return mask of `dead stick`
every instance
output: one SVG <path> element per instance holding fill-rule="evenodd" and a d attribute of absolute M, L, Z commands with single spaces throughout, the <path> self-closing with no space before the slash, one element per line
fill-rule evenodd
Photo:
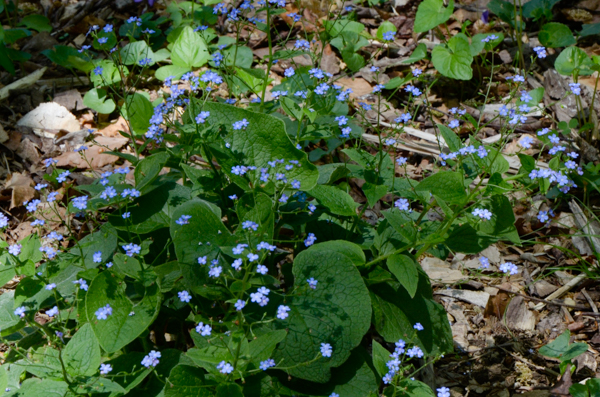
<path fill-rule="evenodd" d="M 589 308 L 581 306 L 577 306 L 571 305 L 564 303 L 550 301 L 543 299 L 532 297 L 500 287 L 494 286 L 490 286 L 491 288 L 495 288 L 501 291 L 512 294 L 521 296 L 526 299 L 546 304 L 559 306 L 571 308 L 577 310 L 589 310 Z"/>

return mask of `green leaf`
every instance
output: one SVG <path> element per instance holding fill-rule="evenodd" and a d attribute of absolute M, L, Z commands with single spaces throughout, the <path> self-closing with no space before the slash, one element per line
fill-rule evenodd
<path fill-rule="evenodd" d="M 373 363 L 376 370 L 380 378 L 386 375 L 389 371 L 389 370 L 386 364 L 390 359 L 390 352 L 381 345 L 377 341 L 373 340 L 372 343 L 372 351 Z"/>
<path fill-rule="evenodd" d="M 78 246 L 74 247 L 69 252 L 78 256 L 83 254 L 83 261 L 87 269 L 97 268 L 99 264 L 93 260 L 93 254 L 99 251 L 102 252 L 102 261 L 106 261 L 117 248 L 117 231 L 109 224 L 105 224 L 100 227 L 100 230 L 86 236 L 80 240 Z"/>
<path fill-rule="evenodd" d="M 488 5 L 488 9 L 493 13 L 497 15 L 501 20 L 509 24 L 512 28 L 516 28 L 515 19 L 515 8 L 513 3 L 508 1 L 498 0 L 492 0 Z M 520 26 L 524 27 L 524 23 L 522 21 Z"/>
<path fill-rule="evenodd" d="M 0 66 L 1 66 L 7 71 L 11 74 L 14 75 L 15 73 L 15 69 L 13 63 L 9 57 L 7 51 L 6 47 L 0 42 Z"/>
<path fill-rule="evenodd" d="M 580 37 L 585 37 L 600 34 L 600 23 L 595 23 L 593 24 L 584 24 L 582 25 L 582 29 L 578 33 Z"/>
<path fill-rule="evenodd" d="M 543 25 L 538 35 L 541 44 L 547 47 L 553 48 L 570 46 L 576 44 L 576 40 L 568 26 L 557 22 L 550 22 Z"/>
<path fill-rule="evenodd" d="M 376 36 L 379 41 L 383 41 L 383 34 L 387 32 L 394 32 L 394 34 L 397 30 L 396 26 L 392 23 L 388 21 L 383 21 L 385 22 L 381 23 L 377 30 L 376 35 Z"/>
<path fill-rule="evenodd" d="M 260 362 L 270 358 L 278 343 L 282 341 L 287 336 L 287 332 L 284 330 L 275 330 L 266 333 L 251 341 L 248 346 L 252 362 L 258 367 Z"/>
<path fill-rule="evenodd" d="M 359 70 L 364 67 L 366 63 L 363 56 L 353 51 L 349 50 L 344 50 L 346 51 L 342 51 L 342 58 L 344 62 L 353 73 Z"/>
<path fill-rule="evenodd" d="M 29 260 L 30 260 L 36 263 L 42 260 L 42 253 L 38 250 L 41 246 L 40 237 L 36 234 L 31 234 L 19 242 L 22 246 L 21 251 L 19 255 L 19 260 L 23 262 Z"/>
<path fill-rule="evenodd" d="M 340 19 L 332 21 L 331 20 L 325 21 L 325 27 L 326 31 L 331 37 L 335 37 L 339 35 L 343 32 L 353 32 L 359 34 L 365 29 L 364 25 L 358 22 L 353 21 L 346 19 Z"/>
<path fill-rule="evenodd" d="M 417 233 L 417 229 L 415 228 L 413 220 L 404 212 L 396 209 L 391 209 L 383 212 L 382 213 L 391 226 L 403 237 L 405 243 L 411 244 L 416 242 Z"/>
<path fill-rule="evenodd" d="M 388 190 L 387 186 L 383 185 L 378 185 L 372 184 L 366 181 L 362 187 L 362 188 L 370 206 L 373 207 L 381 198 L 387 194 Z"/>
<path fill-rule="evenodd" d="M 0 366 L 0 390 L 5 390 L 8 385 L 8 380 L 9 382 L 8 376 L 6 371 L 8 367 L 8 365 L 2 365 L 4 366 Z"/>
<path fill-rule="evenodd" d="M 215 103 L 206 103 L 202 108 L 198 106 L 198 114 L 200 109 L 211 112 L 207 122 L 214 124 L 224 124 L 227 128 L 232 130 L 232 124 L 245 118 L 250 123 L 246 129 L 232 131 L 227 139 L 231 144 L 231 151 L 243 154 L 243 156 L 236 165 L 241 163 L 258 167 L 268 167 L 268 162 L 276 159 L 297 160 L 301 166 L 285 172 L 289 180 L 297 179 L 301 184 L 301 189 L 306 191 L 315 186 L 318 178 L 318 172 L 316 168 L 308 159 L 306 153 L 295 148 L 295 146 L 290 140 L 285 130 L 285 124 L 281 120 L 263 113 L 257 113 L 228 105 Z M 226 171 L 230 173 L 230 168 Z"/>
<path fill-rule="evenodd" d="M 395 282 L 379 283 L 372 285 L 370 289 L 373 308 L 373 323 L 376 329 L 387 342 L 394 343 L 400 339 L 407 340 L 413 340 L 427 354 L 435 355 L 444 354 L 453 350 L 452 334 L 444 308 L 433 300 L 430 282 L 426 274 L 420 269 L 418 290 L 413 299 L 400 284 Z M 425 329 L 417 332 L 413 327 L 418 321 Z"/>
<path fill-rule="evenodd" d="M 518 153 L 519 160 L 520 158 L 521 165 L 526 172 L 528 173 L 535 169 L 536 163 L 535 159 L 531 156 L 520 153 L 519 155 Z"/>
<path fill-rule="evenodd" d="M 18 392 L 18 397 L 37 397 L 41 396 L 48 397 L 61 397 L 65 396 L 68 390 L 68 384 L 62 381 L 48 380 L 49 379 L 42 380 L 34 378 L 30 378 L 23 382 L 19 391 Z"/>
<path fill-rule="evenodd" d="M 350 259 L 355 266 L 359 267 L 365 264 L 366 260 L 365 255 L 363 251 L 360 246 L 351 242 L 343 240 L 332 240 L 327 242 L 327 244 L 319 244 L 312 246 L 311 250 L 314 253 L 321 251 L 334 251 L 344 255 Z"/>
<path fill-rule="evenodd" d="M 570 385 L 569 392 L 572 397 L 588 397 L 590 396 L 589 391 L 587 385 L 577 384 L 575 384 L 571 386 Z"/>
<path fill-rule="evenodd" d="M 134 133 L 138 135 L 142 135 L 146 133 L 150 125 L 150 119 L 154 113 L 154 109 L 151 102 L 149 101 L 147 97 L 139 93 L 136 93 L 127 97 L 122 108 L 125 118 L 127 118 Z"/>
<path fill-rule="evenodd" d="M 402 62 L 404 64 L 412 64 L 417 62 L 423 59 L 427 56 L 427 48 L 425 43 L 419 43 L 410 56 L 410 57 Z"/>
<path fill-rule="evenodd" d="M 235 44 L 234 46 L 225 49 L 223 52 L 224 59 L 222 61 L 224 65 L 230 67 L 251 68 L 253 61 L 253 54 L 252 50 L 248 47 Z M 235 56 L 235 62 L 233 61 Z"/>
<path fill-rule="evenodd" d="M 330 184 L 340 179 L 345 177 L 350 171 L 344 163 L 331 163 L 318 166 L 319 177 L 318 180 L 318 184 Z"/>
<path fill-rule="evenodd" d="M 342 366 L 332 369 L 331 374 L 331 378 L 328 382 L 324 384 L 312 382 L 300 379 L 293 379 L 290 381 L 280 378 L 281 381 L 293 391 L 287 392 L 283 390 L 279 390 L 279 396 L 314 395 L 329 396 L 335 393 L 340 396 L 349 397 L 377 397 L 378 383 L 376 374 L 373 372 L 371 358 L 364 348 L 359 346 L 353 350 L 349 358 Z M 260 394 L 261 397 L 268 395 L 272 397 L 272 394 Z"/>
<path fill-rule="evenodd" d="M 385 84 L 385 89 L 390 90 L 392 90 L 403 85 L 412 79 L 410 76 L 403 77 L 405 78 L 395 77 L 393 78 Z"/>
<path fill-rule="evenodd" d="M 404 395 L 410 397 L 435 397 L 435 394 L 431 388 L 426 384 L 420 381 L 406 378 L 399 381 L 398 387 L 402 389 Z"/>
<path fill-rule="evenodd" d="M 482 233 L 495 237 L 515 231 L 517 230 L 514 225 L 515 219 L 512 206 L 505 195 L 493 195 L 490 199 L 482 201 L 478 207 L 488 209 L 492 212 L 491 219 L 486 221 L 478 221 L 475 227 L 475 229 Z"/>
<path fill-rule="evenodd" d="M 425 0 L 419 4 L 416 15 L 414 25 L 414 31 L 419 33 L 428 31 L 447 21 L 454 11 L 454 0 L 450 0 L 447 7 L 444 6 L 444 0 Z"/>
<path fill-rule="evenodd" d="M 260 192 L 261 193 L 246 194 L 239 199 L 236 206 L 236 211 L 239 217 L 241 223 L 248 220 L 255 222 L 259 225 L 257 232 L 261 234 L 266 233 L 272 238 L 273 228 L 275 220 L 275 213 L 273 210 L 273 200 L 267 194 Z"/>
<path fill-rule="evenodd" d="M 467 197 L 463 183 L 463 178 L 460 173 L 452 171 L 441 171 L 426 178 L 415 187 L 417 192 L 429 192 L 441 198 L 446 202 L 450 204 L 460 204 L 464 202 Z"/>
<path fill-rule="evenodd" d="M 63 359 L 66 365 L 67 371 L 74 376 L 92 376 L 97 372 L 101 361 L 101 353 L 99 344 L 90 324 L 88 323 L 82 326 L 75 334 L 69 342 L 63 352 Z"/>
<path fill-rule="evenodd" d="M 564 362 L 568 362 L 574 358 L 584 353 L 588 350 L 588 345 L 585 343 L 569 343 L 570 339 L 570 333 L 568 329 L 552 342 L 540 348 L 539 353 L 545 356 L 557 358 Z"/>
<path fill-rule="evenodd" d="M 119 280 L 109 271 L 104 271 L 94 278 L 86 295 L 86 314 L 91 323 L 94 332 L 102 348 L 109 353 L 116 352 L 131 342 L 148 329 L 158 314 L 161 301 L 161 296 L 156 284 L 147 287 L 136 285 L 138 292 L 144 297 L 134 304 L 126 294 L 126 283 Z M 108 316 L 106 320 L 97 320 L 95 314 L 97 310 L 109 304 L 112 309 L 112 314 Z"/>
<path fill-rule="evenodd" d="M 444 244 L 453 251 L 469 254 L 475 254 L 480 252 L 496 241 L 498 241 L 495 238 L 478 233 L 473 227 L 467 224 L 460 226 L 453 226 L 450 230 L 449 235 Z"/>
<path fill-rule="evenodd" d="M 48 18 L 42 15 L 34 14 L 26 16 L 22 19 L 20 25 L 26 26 L 27 28 L 35 30 L 39 32 L 52 32 L 52 27 Z"/>
<path fill-rule="evenodd" d="M 116 212 L 109 216 L 109 221 L 116 229 L 126 231 L 130 233 L 144 234 L 149 233 L 158 229 L 170 227 L 171 220 L 176 207 L 182 203 L 191 200 L 192 194 L 190 189 L 174 182 L 167 182 L 156 185 L 152 184 L 153 189 L 148 188 L 146 193 L 129 205 L 127 209 L 131 216 L 126 220 L 122 218 L 121 214 Z"/>
<path fill-rule="evenodd" d="M 174 44 L 171 53 L 171 58 L 173 65 L 190 69 L 193 67 L 199 67 L 204 65 L 209 60 L 210 56 L 208 50 L 204 41 L 198 33 L 189 26 L 184 27 Z"/>
<path fill-rule="evenodd" d="M 102 74 L 98 75 L 92 71 L 90 76 L 90 80 L 95 87 L 102 87 L 108 85 L 112 85 L 118 83 L 122 81 L 122 77 L 121 72 L 117 67 L 113 61 L 107 60 L 103 60 L 99 61 L 94 61 L 93 66 L 95 67 L 99 66 L 103 69 Z M 129 72 L 127 68 L 123 66 L 122 71 L 124 76 L 128 76 Z"/>
<path fill-rule="evenodd" d="M 327 242 L 318 244 L 299 254 L 294 261 L 292 270 L 296 281 L 304 286 L 307 279 L 313 277 L 319 281 L 317 288 L 306 293 L 287 297 L 291 309 L 289 317 L 280 325 L 288 330 L 288 335 L 278 346 L 273 358 L 277 361 L 283 360 L 288 363 L 302 363 L 311 361 L 320 351 L 320 343 L 330 343 L 333 349 L 331 358 L 322 357 L 307 365 L 290 369 L 288 374 L 304 379 L 319 382 L 325 382 L 330 378 L 329 369 L 343 364 L 350 355 L 351 350 L 359 344 L 370 325 L 371 311 L 368 293 L 360 274 L 351 260 L 334 246 Z"/>
<path fill-rule="evenodd" d="M 97 377 L 80 378 L 76 386 L 75 390 L 77 394 L 88 394 L 111 393 L 118 395 L 123 395 L 126 391 L 123 387 L 116 382 L 111 380 L 104 377 Z"/>
<path fill-rule="evenodd" d="M 105 89 L 91 88 L 84 96 L 83 101 L 85 105 L 99 113 L 104 114 L 109 114 L 113 112 L 116 108 L 116 104 L 112 99 L 107 97 L 107 93 Z"/>
<path fill-rule="evenodd" d="M 587 380 L 586 385 L 589 389 L 591 397 L 592 396 L 600 396 L 600 379 L 596 378 L 592 378 Z"/>
<path fill-rule="evenodd" d="M 455 152 L 462 148 L 462 144 L 457 134 L 452 130 L 446 126 L 442 124 L 437 124 L 441 134 L 449 148 L 453 152 Z"/>
<path fill-rule="evenodd" d="M 30 277 L 26 277 L 20 281 L 15 290 L 15 307 L 20 306 L 25 306 L 28 311 L 33 310 L 37 310 L 41 308 L 44 302 L 54 295 L 52 292 L 45 289 L 45 283 L 38 279 L 34 279 Z"/>
<path fill-rule="evenodd" d="M 472 70 L 471 66 L 473 59 L 470 48 L 469 42 L 463 37 L 456 35 L 448 41 L 447 46 L 441 45 L 437 45 L 432 52 L 432 62 L 437 71 L 444 76 L 460 80 L 470 80 L 472 77 Z"/>
<path fill-rule="evenodd" d="M 247 68 L 236 67 L 236 76 L 253 92 L 257 93 L 261 93 L 263 89 L 265 82 L 265 72 L 259 69 L 255 69 Z M 290 98 L 283 97 L 283 99 L 288 99 Z M 271 81 L 271 79 L 268 80 Z"/>
<path fill-rule="evenodd" d="M 499 45 L 504 39 L 504 35 L 501 33 L 481 33 L 474 36 L 471 41 L 471 55 L 475 57 L 475 56 L 479 54 L 485 49 L 489 51 Z M 492 39 L 488 42 L 482 41 L 490 36 L 494 36 L 497 38 Z"/>
<path fill-rule="evenodd" d="M 199 269 L 197 261 L 198 257 L 216 254 L 215 250 L 219 247 L 228 245 L 231 238 L 231 235 L 221 220 L 220 212 L 216 213 L 214 208 L 207 202 L 196 198 L 181 205 L 175 210 L 172 216 L 170 228 L 170 232 L 179 262 L 183 264 L 190 264 Z M 180 225 L 175 222 L 183 215 L 187 215 L 191 216 L 188 224 L 184 225 Z"/>
<path fill-rule="evenodd" d="M 15 290 L 6 290 L 0 297 L 0 335 L 4 337 L 13 333 L 24 327 L 26 324 L 24 320 L 14 314 L 15 305 L 14 302 L 14 298 Z"/>
<path fill-rule="evenodd" d="M 166 65 L 157 69 L 155 73 L 156 78 L 163 81 L 172 76 L 176 79 L 178 79 L 186 73 L 190 71 L 190 67 L 171 65 Z"/>
<path fill-rule="evenodd" d="M 170 157 L 169 152 L 160 152 L 147 157 L 139 162 L 135 169 L 134 173 L 136 185 L 136 189 L 143 192 L 143 189 L 158 177 L 158 175 L 163 168 Z"/>
<path fill-rule="evenodd" d="M 532 18 L 537 21 L 542 18 L 549 20 L 553 18 L 552 10 L 553 6 L 561 0 L 532 0 L 524 3 L 522 9 L 523 17 L 528 18 Z"/>
<path fill-rule="evenodd" d="M 572 75 L 575 70 L 579 70 L 579 74 L 591 74 L 592 70 L 590 69 L 592 62 L 584 51 L 576 46 L 572 46 L 563 50 L 556 59 L 554 66 L 559 73 L 566 76 Z"/>
<path fill-rule="evenodd" d="M 116 377 L 113 379 L 127 391 L 131 390 L 143 381 L 153 370 L 153 368 L 147 368 L 140 371 L 141 367 L 141 362 L 146 354 L 139 352 L 130 352 L 132 353 L 123 354 L 107 362 L 109 364 L 113 367 L 112 373 L 116 374 L 121 373 L 127 373 L 131 375 L 123 377 Z M 166 355 L 166 351 L 163 351 L 159 366 L 163 365 L 164 360 Z"/>
<path fill-rule="evenodd" d="M 242 397 L 244 396 L 242 388 L 238 384 L 234 383 L 224 383 L 217 385 L 216 393 L 215 397 Z"/>
<path fill-rule="evenodd" d="M 152 49 L 147 45 L 145 41 L 141 40 L 140 41 L 132 42 L 126 45 L 120 49 L 120 54 L 122 63 L 126 65 L 138 65 L 140 60 L 147 58 L 151 59 L 152 61 L 150 65 L 154 64 L 154 53 Z"/>
<path fill-rule="evenodd" d="M 165 397 L 209 397 L 214 395 L 206 383 L 204 376 L 204 372 L 201 369 L 186 365 L 177 365 L 172 369 L 168 379 L 168 382 L 170 386 L 165 388 Z"/>
<path fill-rule="evenodd" d="M 396 254 L 389 257 L 387 261 L 388 268 L 391 272 L 408 292 L 411 298 L 414 298 L 417 290 L 419 279 L 418 268 L 419 266 L 415 260 L 411 256 L 403 254 Z"/>
<path fill-rule="evenodd" d="M 344 216 L 355 216 L 357 205 L 349 194 L 335 187 L 326 185 L 318 185 L 306 192 L 318 200 L 320 204 L 326 207 L 331 213 Z"/>

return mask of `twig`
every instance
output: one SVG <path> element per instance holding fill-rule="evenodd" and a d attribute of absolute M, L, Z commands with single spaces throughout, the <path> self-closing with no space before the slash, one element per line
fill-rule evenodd
<path fill-rule="evenodd" d="M 581 291 L 584 296 L 590 305 L 590 306 L 592 309 L 593 313 L 595 313 L 595 317 L 596 316 L 600 315 L 600 313 L 598 313 L 598 309 L 594 302 L 587 291 L 586 291 L 584 287 Z M 596 323 L 597 328 L 598 326 L 598 320 L 596 319 L 594 319 Z"/>
<path fill-rule="evenodd" d="M 548 301 L 547 299 L 542 299 L 529 296 L 507 289 L 501 287 L 493 286 L 489 287 L 495 288 L 501 291 L 512 294 L 521 296 L 525 299 L 534 301 L 539 302 L 544 304 L 553 305 L 564 307 L 566 307 L 577 310 L 589 310 L 589 308 L 581 306 L 570 305 L 565 303 L 555 302 Z"/>
<path fill-rule="evenodd" d="M 15 90 L 25 88 L 30 86 L 37 82 L 41 78 L 45 71 L 46 71 L 47 67 L 42 67 L 44 68 L 39 69 L 20 79 L 0 89 L 0 101 L 5 99 L 9 97 L 11 90 Z"/>

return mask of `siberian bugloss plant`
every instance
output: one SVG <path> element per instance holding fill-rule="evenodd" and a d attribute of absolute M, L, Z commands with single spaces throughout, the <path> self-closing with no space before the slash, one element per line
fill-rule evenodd
<path fill-rule="evenodd" d="M 69 171 L 47 158 L 46 182 L 35 187 L 40 197 L 24 204 L 36 231 L 20 242 L 3 243 L 2 282 L 21 276 L 17 289 L 0 295 L 0 332 L 9 348 L 0 371 L 0 383 L 8 395 L 111 395 L 219 396 L 316 395 L 341 396 L 449 396 L 449 389 L 439 384 L 436 391 L 416 379 L 420 369 L 453 350 L 451 330 L 443 307 L 433 299 L 430 281 L 418 262 L 424 255 L 443 257 L 459 252 L 475 256 L 498 239 L 520 244 L 509 194 L 515 191 L 567 194 L 581 173 L 576 154 L 555 130 L 543 129 L 534 137 L 521 138 L 520 169 L 514 174 L 501 150 L 532 108 L 537 107 L 544 93 L 523 89 L 524 75 L 511 76 L 511 96 L 493 121 L 476 120 L 462 108 L 452 108 L 446 124 L 436 124 L 441 151 L 433 172 L 416 181 L 406 171 L 409 160 L 394 149 L 406 127 L 429 111 L 426 96 L 438 79 L 413 66 L 404 78 L 373 86 L 373 95 L 358 102 L 350 98 L 352 93 L 319 68 L 320 52 L 328 41 L 339 50 L 351 71 L 368 64 L 359 50 L 370 42 L 362 24 L 347 18 L 328 19 L 321 36 L 274 38 L 274 19 L 285 12 L 283 1 L 244 2 L 236 9 L 222 2 L 211 7 L 190 3 L 168 6 L 174 24 L 162 33 L 152 15 L 131 18 L 117 31 L 130 42 L 119 44 L 114 26 L 92 27 L 89 44 L 80 49 L 93 64 L 89 74 L 94 87 L 85 95 L 86 104 L 101 113 L 118 112 L 127 119 L 134 155 L 117 153 L 125 163 L 113 169 L 98 171 L 94 183 L 75 186 Z M 239 39 L 243 29 L 265 31 L 270 48 L 263 69 L 253 67 L 253 52 L 241 42 L 216 34 L 214 15 L 225 15 Z M 432 53 L 433 65 L 470 40 L 483 61 L 501 40 L 499 33 L 470 38 L 456 37 Z M 368 120 L 380 119 L 386 97 L 402 95 L 405 105 L 390 129 Z M 477 132 L 489 122 L 501 123 L 501 139 L 490 145 L 478 139 Z M 535 158 L 523 152 L 535 144 L 554 156 L 547 169 L 537 166 Z M 164 81 L 159 98 L 153 101 L 140 87 L 152 78 Z M 351 180 L 360 180 L 366 202 L 358 204 L 349 193 Z M 396 28 L 387 24 L 377 32 L 378 39 L 392 46 Z M 269 91 L 272 66 L 280 63 L 286 77 Z M 361 138 L 367 128 L 378 135 L 378 145 L 371 147 Z M 520 268 L 509 261 L 499 267 L 504 274 L 516 274 Z M 465 142 L 455 133 L 467 124 L 473 133 Z M 293 59 L 308 54 L 314 65 L 298 66 Z M 19 220 L 0 215 L 0 228 L 15 224 Z M 376 207 L 378 219 L 371 223 L 362 215 Z M 540 212 L 540 222 L 551 221 L 552 212 Z M 413 54 L 412 64 L 427 57 L 426 52 Z M 288 14 L 294 23 L 304 23 L 298 14 Z M 480 257 L 482 268 L 490 267 L 487 258 Z M 161 36 L 170 43 L 169 49 L 162 48 Z"/>

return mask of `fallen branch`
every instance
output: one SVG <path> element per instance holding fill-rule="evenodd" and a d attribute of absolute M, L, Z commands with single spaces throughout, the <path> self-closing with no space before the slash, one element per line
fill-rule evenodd
<path fill-rule="evenodd" d="M 25 88 L 30 86 L 36 83 L 42 76 L 47 69 L 47 67 L 43 67 L 16 81 L 0 89 L 0 101 L 5 99 L 9 97 L 11 90 L 16 90 Z"/>

